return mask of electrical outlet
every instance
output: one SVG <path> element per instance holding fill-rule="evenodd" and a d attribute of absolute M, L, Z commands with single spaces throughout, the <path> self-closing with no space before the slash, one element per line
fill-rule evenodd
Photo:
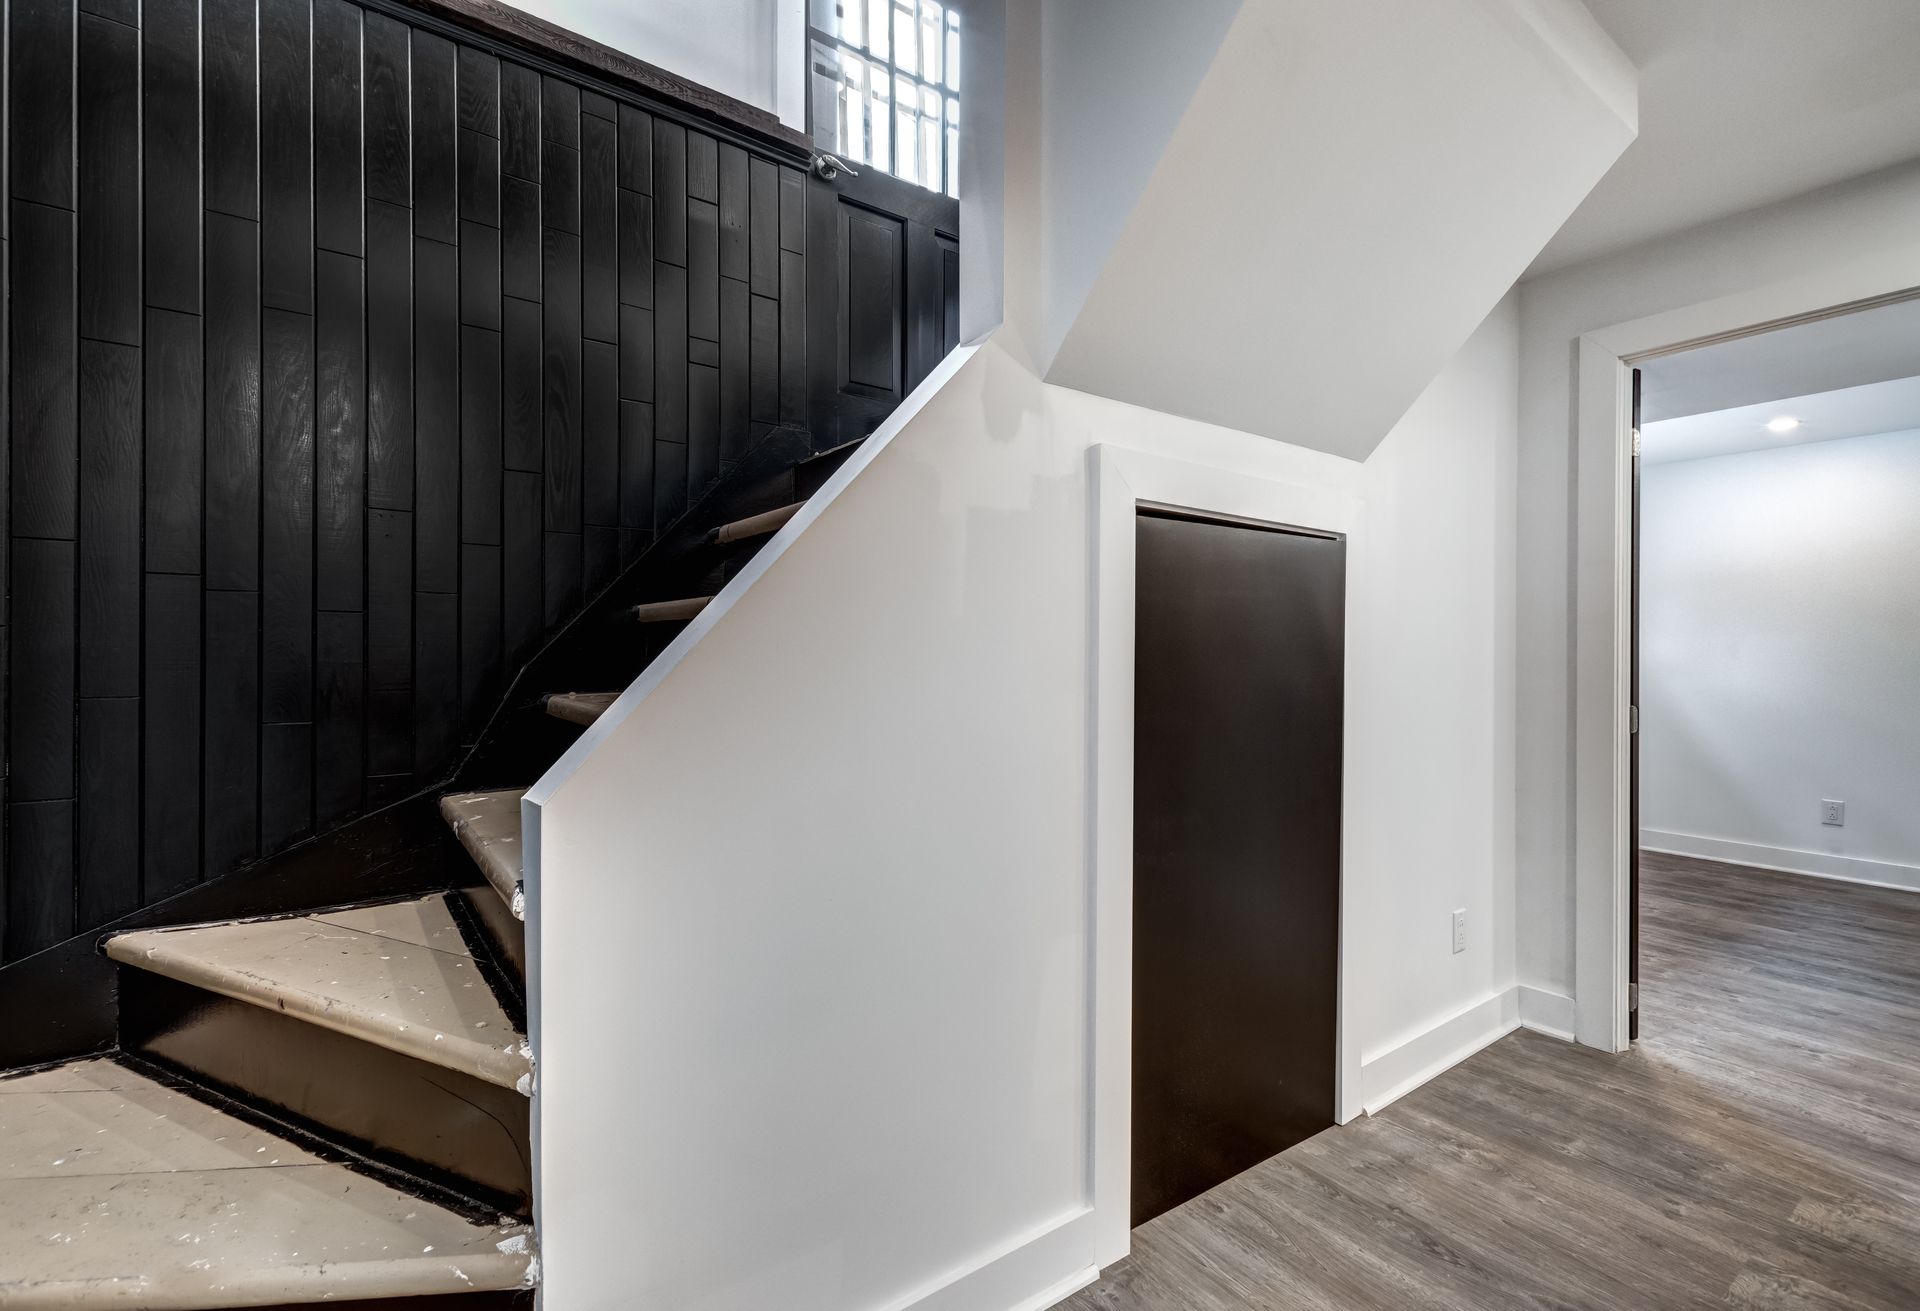
<path fill-rule="evenodd" d="M 1846 803 L 1840 800 L 1821 800 L 1821 821 L 1823 825 L 1834 826 L 1844 826 Z"/>
<path fill-rule="evenodd" d="M 1457 954 L 1462 953 L 1466 948 L 1466 910 L 1458 909 L 1452 913 L 1452 953 Z"/>

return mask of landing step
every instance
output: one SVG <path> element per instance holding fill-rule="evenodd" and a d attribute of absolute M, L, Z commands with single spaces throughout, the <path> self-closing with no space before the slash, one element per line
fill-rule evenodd
<path fill-rule="evenodd" d="M 528 1090 L 532 1066 L 527 1046 L 475 962 L 441 893 L 416 900 L 282 918 L 125 933 L 109 938 L 106 951 L 113 960 L 286 1015 L 503 1087 Z"/>
<path fill-rule="evenodd" d="M 630 608 L 630 616 L 638 622 L 669 622 L 693 619 L 714 599 L 711 595 L 639 604 Z"/>
<path fill-rule="evenodd" d="M 792 504 L 723 525 L 714 530 L 714 541 L 723 544 L 737 542 L 773 533 L 794 517 L 804 506 L 804 501 Z"/>
<path fill-rule="evenodd" d="M 496 891 L 507 902 L 516 918 L 524 918 L 524 898 L 522 888 L 522 854 L 520 842 L 520 805 L 525 788 L 450 794 L 441 798 L 440 812 Z"/>
<path fill-rule="evenodd" d="M 22 1311 L 50 1308 L 135 1307 L 173 1311 L 510 1290 L 532 1284 L 531 1235 L 523 1223 L 478 1223 L 393 1188 L 217 1109 L 166 1083 L 106 1059 L 89 1059 L 0 1080 L 0 1309 Z"/>
<path fill-rule="evenodd" d="M 544 698 L 543 704 L 547 715 L 584 727 L 590 726 L 607 710 L 619 694 L 614 692 L 592 693 L 553 693 Z"/>

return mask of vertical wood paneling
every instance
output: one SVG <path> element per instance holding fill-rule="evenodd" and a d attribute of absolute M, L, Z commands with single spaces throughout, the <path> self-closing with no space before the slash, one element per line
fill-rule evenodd
<path fill-rule="evenodd" d="M 405 511 L 373 509 L 368 512 L 367 703 L 367 771 L 370 779 L 390 780 L 374 790 L 385 796 L 396 786 L 391 780 L 410 782 L 413 768 L 413 662 L 412 515 Z"/>
<path fill-rule="evenodd" d="M 78 211 L 79 333 L 91 339 L 138 345 L 141 326 L 141 240 L 139 191 L 128 184 L 140 168 L 139 37 L 135 28 L 84 13 L 79 18 L 78 98 Z"/>
<path fill-rule="evenodd" d="M 262 642 L 262 720 L 267 726 L 312 722 L 312 686 L 314 546 L 314 337 L 311 317 L 268 308 L 262 315 Z"/>
<path fill-rule="evenodd" d="M 500 68 L 502 167 L 504 174 L 530 182 L 538 182 L 540 175 L 540 151 L 541 135 L 540 112 L 541 78 L 536 72 L 519 65 L 504 62 Z"/>
<path fill-rule="evenodd" d="M 357 256 L 363 253 L 362 10 L 344 0 L 313 0 L 313 96 L 314 242 L 322 250 Z"/>
<path fill-rule="evenodd" d="M 155 573 L 198 574 L 201 567 L 203 447 L 204 437 L 202 400 L 203 368 L 200 316 L 153 308 L 148 312 L 145 360 L 145 569 Z"/>
<path fill-rule="evenodd" d="M 23 803 L 15 801 L 7 806 L 10 867 L 13 875 L 8 884 L 4 942 L 8 959 L 17 959 L 70 937 L 74 929 L 74 846 L 75 802 L 68 800 Z"/>
<path fill-rule="evenodd" d="M 259 852 L 260 733 L 259 728 L 259 599 L 257 591 L 207 590 L 204 595 L 205 617 L 204 795 L 203 799 L 204 869 L 209 876 L 224 873 L 253 859 Z"/>
<path fill-rule="evenodd" d="M 481 328 L 462 327 L 460 357 L 461 383 L 460 429 L 461 435 L 461 541 L 465 544 L 499 545 L 501 528 L 501 481 L 503 469 L 501 427 L 501 334 Z"/>
<path fill-rule="evenodd" d="M 76 551 L 72 540 L 15 539 L 12 552 L 12 643 L 8 714 L 12 754 L 8 790 L 10 800 L 18 802 L 71 799 L 75 792 L 75 713 Z"/>
<path fill-rule="evenodd" d="M 261 270 L 263 306 L 307 314 L 313 309 L 312 281 L 314 221 L 312 102 L 313 41 L 311 12 L 307 0 L 260 0 L 260 36 Z"/>
<path fill-rule="evenodd" d="M 416 30 L 412 39 L 412 132 L 413 204 L 416 235 L 452 245 L 457 239 L 457 106 L 455 82 L 456 51 L 452 44 L 439 36 Z"/>
<path fill-rule="evenodd" d="M 410 31 L 405 25 L 383 14 L 368 12 L 364 18 L 364 190 L 368 199 L 405 207 L 411 205 L 410 85 Z"/>
<path fill-rule="evenodd" d="M 137 698 L 140 687 L 139 626 L 130 622 L 141 603 L 141 357 L 137 348 L 84 340 L 80 347 L 80 505 L 78 546 L 78 695 L 90 698 Z"/>
<path fill-rule="evenodd" d="M 143 899 L 149 904 L 193 885 L 201 878 L 200 822 L 201 818 L 200 773 L 194 766 L 200 758 L 202 649 L 201 581 L 196 575 L 148 574 L 145 579 L 142 786 Z"/>
<path fill-rule="evenodd" d="M 719 146 L 719 199 L 718 218 L 720 231 L 719 268 L 721 276 L 744 281 L 750 277 L 749 260 L 750 178 L 749 157 L 743 148 L 727 143 Z"/>
<path fill-rule="evenodd" d="M 76 806 L 78 840 L 74 870 L 77 896 L 77 931 L 95 927 L 138 908 L 141 901 L 141 699 L 137 696 L 85 697 L 79 703 L 79 782 Z"/>
<path fill-rule="evenodd" d="M 68 210 L 15 201 L 11 209 L 11 305 L 10 422 L 11 465 L 10 532 L 17 537 L 72 538 L 77 530 L 77 426 L 75 263 L 73 216 Z"/>
<path fill-rule="evenodd" d="M 365 711 L 364 614 L 356 611 L 322 611 L 316 618 L 316 672 L 314 824 L 323 829 L 362 811 L 365 791 Z"/>
<path fill-rule="evenodd" d="M 459 334 L 456 248 L 422 237 L 415 242 L 414 364 L 415 368 L 414 500 L 415 520 L 415 588 L 419 591 L 449 594 L 457 591 L 460 487 Z"/>
<path fill-rule="evenodd" d="M 146 219 L 146 304 L 200 314 L 200 0 L 143 0 L 140 15 L 140 150 Z"/>
<path fill-rule="evenodd" d="M 655 118 L 652 169 L 652 181 L 655 217 L 655 257 L 658 261 L 685 266 L 686 261 L 686 205 L 687 199 L 686 130 L 677 124 Z"/>
<path fill-rule="evenodd" d="M 203 150 L 206 209 L 241 218 L 258 218 L 258 153 L 256 81 L 256 8 L 254 0 L 202 0 L 203 98 Z M 220 247 L 209 223 L 207 248 L 210 255 Z"/>
<path fill-rule="evenodd" d="M 363 607 L 363 555 L 366 461 L 365 313 L 361 259 L 324 250 L 318 252 L 315 332 L 318 427 L 315 451 L 316 603 L 321 610 L 358 611 Z"/>
<path fill-rule="evenodd" d="M 459 598 L 451 593 L 416 592 L 414 600 L 414 775 L 425 780 L 439 776 L 452 757 L 459 718 L 458 687 L 459 636 L 457 628 Z"/>
<path fill-rule="evenodd" d="M 584 347 L 582 382 L 583 474 L 583 524 L 610 529 L 619 525 L 619 387 L 617 350 L 612 344 L 589 340 Z M 595 586 L 590 577 L 588 587 Z"/>
<path fill-rule="evenodd" d="M 500 692 L 504 656 L 502 552 L 498 545 L 464 544 L 462 550 L 462 570 L 460 620 L 461 707 L 464 715 L 471 717 L 483 710 Z"/>
<path fill-rule="evenodd" d="M 410 212 L 389 202 L 369 200 L 367 208 L 367 257 L 366 261 L 368 406 L 368 505 L 384 509 L 411 510 L 414 499 L 414 416 L 413 243 Z"/>
<path fill-rule="evenodd" d="M 5 797 L 12 879 L 0 879 L 0 962 L 64 939 L 434 783 L 485 717 L 516 667 L 750 446 L 755 428 L 798 413 L 790 390 L 804 362 L 799 295 L 802 175 L 701 129 L 342 0 L 12 0 L 7 17 L 5 232 L 0 234 L 0 507 L 0 747 L 12 764 Z"/>
<path fill-rule="evenodd" d="M 204 337 L 205 372 L 204 505 L 205 574 L 208 588 L 251 591 L 258 589 L 260 458 L 260 334 L 258 224 L 211 211 L 206 216 L 207 250 Z"/>
<path fill-rule="evenodd" d="M 608 344 L 618 340 L 619 258 L 617 235 L 616 141 L 615 124 L 602 118 L 583 114 L 581 126 L 582 335 Z"/>
<path fill-rule="evenodd" d="M 9 198 L 71 209 L 73 204 L 75 8 L 65 0 L 10 0 L 7 7 L 9 56 L 7 110 L 9 146 Z M 149 11 L 164 26 L 167 0 L 150 0 Z"/>

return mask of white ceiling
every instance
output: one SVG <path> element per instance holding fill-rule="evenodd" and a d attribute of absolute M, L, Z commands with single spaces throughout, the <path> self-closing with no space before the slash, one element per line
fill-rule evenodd
<path fill-rule="evenodd" d="M 1640 136 L 1536 260 L 1529 274 L 1546 272 L 1737 212 L 1774 202 L 1920 156 L 1920 0 L 1585 0 L 1586 7 L 1640 70 Z"/>
<path fill-rule="evenodd" d="M 1920 299 L 1913 299 L 1772 330 L 1649 360 L 1642 364 L 1642 419 L 1646 423 L 1791 397 L 1798 397 L 1920 374 Z"/>
<path fill-rule="evenodd" d="M 1642 459 L 1649 464 L 1661 464 L 1828 440 L 1920 429 L 1920 376 L 1893 380 L 1642 424 Z M 1781 435 L 1768 431 L 1765 424 L 1778 417 L 1798 418 L 1801 426 Z"/>

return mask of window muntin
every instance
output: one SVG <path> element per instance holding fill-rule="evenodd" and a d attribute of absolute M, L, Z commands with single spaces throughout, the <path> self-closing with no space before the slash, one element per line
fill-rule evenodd
<path fill-rule="evenodd" d="M 816 145 L 848 163 L 876 168 L 921 186 L 953 196 L 958 195 L 959 91 L 959 15 L 942 0 L 811 0 L 811 126 Z"/>

